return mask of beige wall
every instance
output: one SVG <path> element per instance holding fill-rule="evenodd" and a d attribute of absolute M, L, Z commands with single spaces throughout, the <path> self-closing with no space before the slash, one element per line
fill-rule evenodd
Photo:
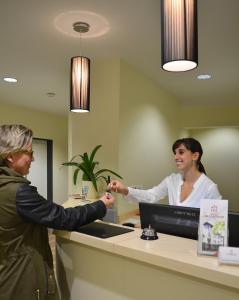
<path fill-rule="evenodd" d="M 100 162 L 99 167 L 111 169 L 117 171 L 118 169 L 118 158 L 119 114 L 119 92 L 120 84 L 119 80 L 120 62 L 119 60 L 108 60 L 104 61 L 93 61 L 91 69 L 91 96 L 90 113 L 69 113 L 69 159 L 74 155 L 85 152 L 90 152 L 97 145 L 102 145 L 96 155 L 96 160 Z M 69 172 L 69 192 L 79 193 L 80 191 L 81 173 L 78 177 L 78 186 L 72 186 L 72 176 Z"/>
<path fill-rule="evenodd" d="M 171 147 L 173 142 L 178 138 L 181 129 L 180 118 L 180 106 L 177 100 L 164 91 L 155 83 L 126 63 L 122 61 L 120 72 L 120 126 L 119 149 L 119 171 L 124 177 L 124 181 L 129 185 L 138 185 L 144 188 L 148 188 L 157 184 L 174 169 Z M 123 199 L 119 199 L 119 211 L 123 212 L 134 207 L 132 204 L 127 204 Z"/>
<path fill-rule="evenodd" d="M 125 183 L 129 185 L 138 185 L 146 188 L 156 184 L 174 169 L 171 151 L 171 144 L 179 136 L 193 135 L 201 141 L 205 149 L 204 158 L 206 167 L 213 180 L 218 183 L 223 196 L 230 200 L 230 208 L 239 210 L 237 202 L 237 184 L 234 179 L 238 177 L 237 164 L 233 164 L 234 170 L 231 169 L 232 159 L 228 162 L 229 158 L 234 157 L 235 162 L 238 162 L 235 144 L 236 138 L 232 139 L 229 143 L 222 128 L 230 126 L 239 126 L 239 107 L 181 107 L 175 98 L 166 93 L 156 84 L 126 63 L 118 59 L 92 62 L 91 89 L 91 112 L 87 114 L 81 114 L 69 113 L 67 134 L 67 118 L 42 112 L 1 103 L 0 108 L 1 123 L 21 123 L 33 129 L 35 137 L 53 139 L 53 178 L 54 188 L 53 193 L 54 201 L 61 203 L 67 199 L 67 168 L 61 167 L 61 163 L 78 153 L 91 150 L 98 144 L 104 145 L 97 154 L 101 167 L 110 168 L 119 172 L 124 178 Z M 135 206 L 127 204 L 122 198 L 118 197 L 119 214 L 135 208 Z M 72 187 L 72 178 L 71 173 L 68 177 L 69 194 L 80 190 Z M 227 140 L 220 147 L 220 153 L 215 154 L 216 137 L 220 141 Z M 67 137 L 69 132 L 68 146 L 67 150 Z M 217 133 L 214 137 L 213 132 Z"/>
<path fill-rule="evenodd" d="M 22 124 L 26 126 L 31 128 L 34 132 L 34 137 L 40 138 L 49 139 L 53 140 L 53 197 L 54 201 L 60 203 L 64 202 L 67 198 L 67 171 L 65 167 L 61 167 L 61 163 L 67 160 L 67 117 L 64 117 L 33 110 L 27 109 L 19 106 L 12 106 L 5 104 L 0 103 L 0 116 L 1 124 Z"/>
<path fill-rule="evenodd" d="M 91 98 L 91 112 L 88 114 L 78 114 L 70 113 L 69 118 L 69 158 L 73 155 L 86 151 L 90 151 L 95 145 L 100 144 L 104 146 L 100 149 L 97 157 L 100 162 L 101 166 L 113 169 L 121 174 L 124 178 L 125 183 L 131 185 L 140 185 L 147 187 L 159 183 L 162 178 L 172 171 L 172 162 L 171 146 L 173 142 L 178 136 L 180 129 L 179 105 L 177 101 L 162 90 L 149 79 L 144 76 L 139 72 L 121 60 L 115 59 L 116 60 L 97 61 L 93 61 L 92 66 L 92 70 L 91 87 L 92 91 Z M 129 205 L 120 197 L 118 197 L 118 209 L 119 215 L 136 207 L 132 205 Z M 70 189 L 74 192 L 78 191 L 72 185 L 72 176 L 70 176 L 69 183 Z"/>
<path fill-rule="evenodd" d="M 239 126 L 239 107 L 232 107 L 226 106 L 224 107 L 183 107 L 181 115 L 182 115 L 182 124 L 184 128 L 206 127 L 225 126 Z"/>
<path fill-rule="evenodd" d="M 223 127 L 225 128 L 208 128 L 194 129 L 190 130 L 190 135 L 193 136 L 200 141 L 202 145 L 204 150 L 203 159 L 203 163 L 205 167 L 207 173 L 210 178 L 217 183 L 220 191 L 224 199 L 229 199 L 229 209 L 232 210 L 239 211 L 239 189 L 238 185 L 239 171 L 239 127 L 233 127 L 229 128 Z"/>
<path fill-rule="evenodd" d="M 194 137 L 200 141 L 204 149 L 203 162 L 207 171 L 209 176 L 217 183 L 223 198 L 229 200 L 229 209 L 239 211 L 239 203 L 238 199 L 239 191 L 237 180 L 239 177 L 239 156 L 238 152 L 239 146 L 239 107 L 194 107 L 182 108 L 182 121 L 183 127 L 187 129 L 189 135 Z"/>

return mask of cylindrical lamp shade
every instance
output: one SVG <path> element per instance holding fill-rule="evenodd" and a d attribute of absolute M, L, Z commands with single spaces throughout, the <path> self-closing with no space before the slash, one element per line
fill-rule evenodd
<path fill-rule="evenodd" d="M 162 67 L 164 70 L 177 72 L 190 70 L 196 68 L 198 64 L 198 41 L 197 18 L 197 0 L 161 0 L 161 32 L 162 54 Z"/>
<path fill-rule="evenodd" d="M 73 112 L 89 112 L 90 108 L 90 59 L 86 57 L 78 56 L 79 57 L 75 57 L 71 58 L 71 93 L 70 110 Z"/>

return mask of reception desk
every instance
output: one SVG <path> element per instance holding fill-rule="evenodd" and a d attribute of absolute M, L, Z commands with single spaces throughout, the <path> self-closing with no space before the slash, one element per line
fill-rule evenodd
<path fill-rule="evenodd" d="M 185 299 L 192 300 L 213 299 L 226 300 L 239 299 L 239 267 L 233 266 L 218 265 L 218 261 L 216 257 L 197 256 L 197 241 L 167 235 L 159 234 L 159 239 L 154 241 L 147 241 L 140 239 L 141 229 L 136 229 L 132 232 L 105 239 L 102 239 L 75 232 L 55 231 L 57 239 L 57 273 L 59 285 L 63 300 L 69 299 L 78 300 L 96 300 L 157 299 Z"/>

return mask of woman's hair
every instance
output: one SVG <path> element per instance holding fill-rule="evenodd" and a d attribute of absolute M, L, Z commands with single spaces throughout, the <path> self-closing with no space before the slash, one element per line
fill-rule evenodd
<path fill-rule="evenodd" d="M 32 138 L 33 134 L 32 130 L 22 125 L 1 125 L 0 128 L 0 158 L 5 159 L 8 154 L 13 153 L 20 151 L 22 151 L 29 150 L 29 146 L 30 146 L 32 142 Z"/>
<path fill-rule="evenodd" d="M 206 174 L 206 172 L 202 163 L 201 164 L 201 159 L 203 152 L 201 144 L 195 139 L 193 138 L 184 138 L 180 139 L 177 139 L 179 140 L 175 141 L 172 147 L 173 152 L 175 153 L 176 149 L 179 148 L 180 145 L 183 145 L 189 150 L 193 153 L 197 152 L 199 153 L 199 157 L 197 161 L 198 170 L 203 173 Z"/>

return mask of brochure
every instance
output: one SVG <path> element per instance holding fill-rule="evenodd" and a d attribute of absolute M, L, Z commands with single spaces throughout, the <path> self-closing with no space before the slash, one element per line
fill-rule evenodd
<path fill-rule="evenodd" d="M 217 255 L 220 246 L 227 246 L 228 242 L 228 200 L 202 199 L 200 209 L 199 229 L 198 236 L 198 254 L 209 255 Z"/>

